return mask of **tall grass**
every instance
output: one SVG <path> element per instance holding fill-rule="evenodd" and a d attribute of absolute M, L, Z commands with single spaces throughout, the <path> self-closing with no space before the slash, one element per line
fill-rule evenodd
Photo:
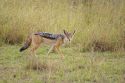
<path fill-rule="evenodd" d="M 55 33 L 61 33 L 63 29 L 67 29 L 69 31 L 77 30 L 77 32 L 74 39 L 72 44 L 74 45 L 78 45 L 82 50 L 89 50 L 93 47 L 96 51 L 96 49 L 111 50 L 124 48 L 125 34 L 125 16 L 124 18 L 125 12 L 125 1 L 123 0 L 0 0 L 0 40 L 1 44 L 3 42 L 11 44 L 15 44 L 20 43 L 25 40 L 26 36 L 32 32 L 39 31 L 45 31 Z"/>

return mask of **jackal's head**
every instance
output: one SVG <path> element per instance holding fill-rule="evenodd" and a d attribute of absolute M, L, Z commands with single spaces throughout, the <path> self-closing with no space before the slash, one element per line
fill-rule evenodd
<path fill-rule="evenodd" d="M 65 30 L 63 30 L 65 37 L 65 41 L 71 42 L 73 38 L 76 31 L 74 30 L 73 32 L 69 32 Z"/>

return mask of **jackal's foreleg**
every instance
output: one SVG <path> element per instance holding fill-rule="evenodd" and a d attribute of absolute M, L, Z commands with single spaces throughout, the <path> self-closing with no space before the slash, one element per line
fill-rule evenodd
<path fill-rule="evenodd" d="M 62 59 L 64 56 L 62 52 L 59 47 L 56 47 L 57 53 L 61 55 Z"/>
<path fill-rule="evenodd" d="M 51 52 L 54 50 L 55 46 L 53 45 L 49 50 L 47 54 L 48 56 L 50 53 Z"/>

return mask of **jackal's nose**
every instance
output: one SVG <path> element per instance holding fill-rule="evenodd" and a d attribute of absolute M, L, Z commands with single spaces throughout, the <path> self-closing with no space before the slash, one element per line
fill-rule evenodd
<path fill-rule="evenodd" d="M 70 43 L 70 39 L 68 39 L 69 41 Z"/>

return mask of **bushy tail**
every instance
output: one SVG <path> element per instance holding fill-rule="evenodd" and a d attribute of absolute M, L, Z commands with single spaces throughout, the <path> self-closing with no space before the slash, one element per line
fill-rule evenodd
<path fill-rule="evenodd" d="M 20 48 L 19 52 L 20 51 L 21 52 L 27 49 L 31 44 L 32 40 L 31 36 L 29 36 L 24 44 L 24 46 Z"/>

